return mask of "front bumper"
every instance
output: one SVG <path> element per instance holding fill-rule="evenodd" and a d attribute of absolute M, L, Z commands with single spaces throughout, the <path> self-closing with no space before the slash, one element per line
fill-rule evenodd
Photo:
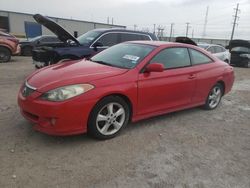
<path fill-rule="evenodd" d="M 84 133 L 87 131 L 87 124 L 88 118 L 92 108 L 95 104 L 95 101 L 86 101 L 82 100 L 82 96 L 76 97 L 66 101 L 62 102 L 54 102 L 46 101 L 39 99 L 40 93 L 36 91 L 27 97 L 23 97 L 22 93 L 19 91 L 18 98 L 18 102 L 20 109 L 22 115 L 27 119 L 35 124 L 34 129 L 47 134 L 52 135 L 70 135 Z"/>
<path fill-rule="evenodd" d="M 13 55 L 19 55 L 21 51 L 20 45 L 18 44 L 16 49 L 17 50 L 13 52 Z"/>

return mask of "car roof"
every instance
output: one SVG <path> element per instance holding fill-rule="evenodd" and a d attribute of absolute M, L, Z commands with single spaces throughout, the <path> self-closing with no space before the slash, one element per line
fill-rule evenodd
<path fill-rule="evenodd" d="M 129 32 L 136 33 L 151 34 L 151 35 L 154 33 L 140 31 L 130 30 L 129 30 L 125 28 L 97 28 L 99 29 L 94 29 L 95 31 L 110 32 L 117 32 L 115 31 L 120 32 Z"/>

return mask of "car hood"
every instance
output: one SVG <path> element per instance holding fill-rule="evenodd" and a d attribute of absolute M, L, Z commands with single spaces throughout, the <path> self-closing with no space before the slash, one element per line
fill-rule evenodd
<path fill-rule="evenodd" d="M 28 84 L 37 89 L 38 92 L 46 92 L 46 91 L 67 85 L 86 83 L 97 80 L 119 75 L 124 73 L 128 71 L 127 69 L 123 69 L 109 66 L 100 64 L 85 60 L 68 61 L 63 63 L 59 63 L 52 66 L 46 67 L 35 72 L 27 78 Z"/>
<path fill-rule="evenodd" d="M 36 14 L 32 17 L 36 20 L 36 22 L 46 27 L 47 28 L 57 36 L 61 41 L 66 42 L 68 40 L 73 40 L 76 44 L 80 45 L 79 41 L 74 37 L 71 34 L 58 24 L 56 22 L 49 18 L 41 15 L 40 14 Z"/>
<path fill-rule="evenodd" d="M 245 40 L 231 40 L 229 44 L 228 49 L 230 50 L 235 47 L 245 47 L 250 48 L 250 42 Z"/>

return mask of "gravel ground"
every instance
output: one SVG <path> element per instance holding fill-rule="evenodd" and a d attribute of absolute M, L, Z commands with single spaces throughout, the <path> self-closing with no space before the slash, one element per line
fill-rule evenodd
<path fill-rule="evenodd" d="M 10 63 L 0 64 L 0 170 L 0 187 L 108 187 L 130 187 L 143 188 L 152 187 L 159 188 L 163 187 L 190 188 L 223 188 L 227 187 L 238 188 L 250 188 L 250 69 L 242 68 L 235 68 L 236 81 L 232 91 L 224 97 L 221 104 L 216 110 L 206 111 L 199 108 L 194 108 L 157 117 L 131 124 L 116 138 L 105 141 L 98 141 L 83 135 L 64 137 L 53 137 L 34 131 L 31 124 L 20 115 L 16 100 L 18 90 L 25 77 L 34 70 L 29 57 L 13 57 Z"/>

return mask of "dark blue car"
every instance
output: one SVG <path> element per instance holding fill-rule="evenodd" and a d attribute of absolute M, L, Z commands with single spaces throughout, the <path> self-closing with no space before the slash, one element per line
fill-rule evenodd
<path fill-rule="evenodd" d="M 49 18 L 43 16 L 39 14 L 35 14 L 34 19 L 39 23 L 46 27 L 56 35 L 63 43 L 53 45 L 45 46 L 40 47 L 33 50 L 32 55 L 33 60 L 37 68 L 43 67 L 52 64 L 54 64 L 64 59 L 74 59 L 89 58 L 99 52 L 113 45 L 123 42 L 127 41 L 142 40 L 159 40 L 154 34 L 144 32 L 113 28 L 109 29 L 95 29 L 88 32 L 82 35 L 77 38 L 74 37 L 68 32 L 59 25 Z"/>

